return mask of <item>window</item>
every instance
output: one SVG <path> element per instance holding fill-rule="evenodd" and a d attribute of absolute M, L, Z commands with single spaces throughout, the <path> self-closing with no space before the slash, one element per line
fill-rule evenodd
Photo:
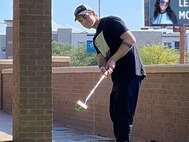
<path fill-rule="evenodd" d="M 6 51 L 5 47 L 1 47 L 1 51 L 4 52 Z"/>
<path fill-rule="evenodd" d="M 164 42 L 164 46 L 171 47 L 172 47 L 172 43 L 170 42 Z"/>
<path fill-rule="evenodd" d="M 175 49 L 179 49 L 179 46 L 180 42 L 179 41 L 175 41 Z"/>

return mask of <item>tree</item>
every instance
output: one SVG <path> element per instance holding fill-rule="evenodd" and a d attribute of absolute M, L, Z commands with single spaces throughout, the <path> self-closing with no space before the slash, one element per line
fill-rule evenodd
<path fill-rule="evenodd" d="M 186 63 L 189 64 L 189 52 L 187 52 L 186 55 Z"/>
<path fill-rule="evenodd" d="M 153 64 L 178 64 L 179 62 L 179 52 L 175 49 L 167 47 L 160 45 L 150 45 L 140 48 L 139 49 L 139 53 L 142 59 L 144 64 L 148 65 Z"/>
<path fill-rule="evenodd" d="M 88 54 L 86 51 L 86 49 L 84 45 L 79 45 L 79 47 L 75 48 L 74 52 L 72 52 L 71 59 L 71 65 L 74 66 L 92 66 L 97 65 L 97 63 L 96 54 Z"/>
<path fill-rule="evenodd" d="M 79 46 L 75 48 L 68 44 L 61 44 L 57 42 L 53 41 L 52 44 L 52 55 L 57 56 L 68 56 L 71 58 L 71 62 L 70 65 L 73 66 L 96 66 L 97 64 L 96 54 L 88 54 L 87 52 L 84 44 L 80 44 Z M 142 59 L 144 64 L 148 65 L 153 64 L 178 64 L 180 55 L 178 51 L 175 49 L 167 47 L 160 45 L 150 45 L 140 48 L 139 49 L 139 53 Z M 187 59 L 189 58 L 189 53 L 187 53 L 188 58 Z M 187 60 L 187 63 L 189 63 L 189 60 Z"/>
<path fill-rule="evenodd" d="M 69 56 L 71 58 L 71 62 L 70 65 L 73 66 L 93 66 L 97 65 L 96 54 L 88 54 L 86 51 L 85 46 L 84 44 L 80 44 L 79 46 L 75 48 L 73 47 L 69 44 L 61 44 L 57 42 L 53 41 L 52 44 L 52 55 L 57 56 Z"/>
<path fill-rule="evenodd" d="M 61 44 L 55 41 L 53 41 L 52 44 L 52 55 L 55 56 L 70 56 L 74 49 L 73 48 L 70 44 Z"/>

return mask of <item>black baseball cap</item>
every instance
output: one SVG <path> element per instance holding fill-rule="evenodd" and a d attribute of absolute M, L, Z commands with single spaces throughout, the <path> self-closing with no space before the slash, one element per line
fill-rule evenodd
<path fill-rule="evenodd" d="M 76 8 L 74 14 L 75 18 L 75 22 L 77 19 L 78 14 L 79 15 L 83 15 L 87 13 L 89 11 L 93 11 L 92 8 L 87 5 L 83 4 L 81 5 L 80 5 Z"/>

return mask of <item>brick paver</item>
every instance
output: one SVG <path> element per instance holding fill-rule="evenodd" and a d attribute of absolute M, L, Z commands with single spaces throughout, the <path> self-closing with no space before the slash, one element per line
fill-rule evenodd
<path fill-rule="evenodd" d="M 60 123 L 54 123 L 52 132 L 53 138 L 53 142 L 112 142 L 114 141 L 110 138 L 103 137 L 95 135 L 91 135 L 87 134 L 84 132 L 80 130 L 71 128 Z M 4 112 L 0 111 L 0 142 L 5 141 L 11 141 L 12 139 L 12 117 L 11 115 Z"/>

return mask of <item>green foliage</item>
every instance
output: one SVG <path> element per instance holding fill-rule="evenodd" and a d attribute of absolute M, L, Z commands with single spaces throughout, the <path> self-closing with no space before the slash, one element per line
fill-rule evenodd
<path fill-rule="evenodd" d="M 68 56 L 71 58 L 71 62 L 70 65 L 73 66 L 93 66 L 97 65 L 96 54 L 88 54 L 86 50 L 86 48 L 84 44 L 79 45 L 79 47 L 75 48 L 68 44 L 61 44 L 54 41 L 52 43 L 52 55 L 55 56 Z M 167 47 L 160 45 L 150 45 L 140 48 L 139 49 L 139 53 L 145 65 L 158 64 L 178 64 L 180 55 L 178 51 L 172 48 Z M 187 63 L 189 63 L 189 51 L 187 54 Z"/>
<path fill-rule="evenodd" d="M 189 64 L 189 52 L 187 52 L 186 55 L 186 63 Z"/>
<path fill-rule="evenodd" d="M 79 45 L 79 47 L 75 48 L 76 49 L 72 52 L 71 59 L 71 65 L 74 66 L 90 66 L 97 65 L 97 63 L 96 54 L 88 54 L 84 45 Z"/>
<path fill-rule="evenodd" d="M 79 47 L 75 48 L 68 44 L 60 44 L 54 41 L 52 43 L 52 55 L 55 56 L 69 56 L 71 58 L 71 62 L 70 65 L 73 66 L 93 66 L 97 65 L 96 54 L 88 54 L 87 52 L 84 44 L 79 45 Z"/>
<path fill-rule="evenodd" d="M 69 44 L 61 44 L 55 41 L 53 41 L 52 44 L 52 55 L 55 56 L 70 56 L 73 51 L 73 47 Z"/>
<path fill-rule="evenodd" d="M 167 47 L 160 45 L 150 45 L 139 49 L 139 53 L 142 59 L 144 64 L 146 65 L 157 64 L 178 64 L 179 62 L 179 52 L 176 50 L 172 48 Z"/>

